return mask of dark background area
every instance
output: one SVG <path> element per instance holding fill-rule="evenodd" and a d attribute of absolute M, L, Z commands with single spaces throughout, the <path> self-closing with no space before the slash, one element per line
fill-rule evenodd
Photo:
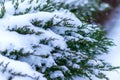
<path fill-rule="evenodd" d="M 113 7 L 115 7 L 119 5 L 120 4 L 120 0 L 102 0 L 102 2 L 104 2 L 108 3 Z"/>
<path fill-rule="evenodd" d="M 108 3 L 111 7 L 111 8 L 107 10 L 102 12 L 98 12 L 94 17 L 95 17 L 95 22 L 101 25 L 103 25 L 106 20 L 108 20 L 110 15 L 111 15 L 112 11 L 114 11 L 115 8 L 120 5 L 120 0 L 102 0 L 102 2 L 104 2 Z"/>

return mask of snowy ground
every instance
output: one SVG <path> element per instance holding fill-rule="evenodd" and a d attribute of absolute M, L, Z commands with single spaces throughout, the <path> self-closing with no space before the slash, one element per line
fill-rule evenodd
<path fill-rule="evenodd" d="M 120 6 L 117 8 L 116 9 L 112 15 L 111 19 L 107 22 L 106 23 L 105 25 L 107 30 L 108 30 L 108 35 L 107 36 L 113 39 L 116 45 L 117 46 L 115 46 L 111 48 L 109 53 L 111 54 L 108 54 L 108 55 L 104 57 L 106 61 L 110 63 L 115 66 L 120 66 Z M 116 71 L 110 73 L 110 72 L 106 74 L 110 77 L 110 80 L 120 80 L 120 70 Z"/>

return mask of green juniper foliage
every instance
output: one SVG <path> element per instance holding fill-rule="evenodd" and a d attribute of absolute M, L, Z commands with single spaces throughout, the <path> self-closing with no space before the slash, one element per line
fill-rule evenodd
<path fill-rule="evenodd" d="M 32 29 L 28 28 L 30 27 L 26 25 L 22 27 L 23 28 L 19 27 L 17 29 L 17 25 L 15 28 L 10 29 L 8 28 L 9 31 L 14 31 L 19 33 L 20 34 L 25 34 L 23 35 L 28 34 L 34 34 L 38 35 L 42 33 L 38 31 L 39 32 L 36 32 Z"/>
<path fill-rule="evenodd" d="M 4 18 L 3 17 L 5 14 L 6 10 L 5 9 L 5 5 L 4 7 L 5 0 L 4 2 L 0 2 L 1 7 L 0 12 L 0 18 Z"/>
<path fill-rule="evenodd" d="M 109 80 L 109 79 L 104 73 L 104 71 L 110 71 L 115 69 L 119 67 L 114 67 L 107 63 L 103 60 L 97 58 L 98 56 L 108 52 L 109 47 L 114 45 L 114 44 L 110 39 L 105 37 L 105 31 L 99 26 L 91 24 L 88 24 L 89 20 L 93 20 L 93 16 L 92 16 L 95 12 L 99 11 L 99 7 L 101 3 L 100 0 L 88 0 L 88 3 L 84 4 L 86 6 L 79 5 L 75 6 L 76 0 L 74 0 L 75 2 L 71 4 L 67 4 L 63 2 L 55 2 L 52 0 L 46 0 L 45 4 L 42 4 L 41 0 L 28 0 L 28 7 L 21 11 L 19 11 L 19 6 L 25 2 L 25 0 L 10 0 L 14 8 L 14 13 L 12 14 L 14 17 L 19 15 L 19 17 L 23 15 L 27 15 L 29 12 L 32 16 L 32 13 L 37 13 L 46 12 L 53 16 L 51 17 L 47 17 L 46 21 L 46 16 L 42 17 L 42 15 L 36 18 L 31 18 L 28 25 L 20 26 L 16 23 L 13 23 L 16 25 L 12 26 L 14 25 L 7 26 L 7 30 L 12 33 L 16 32 L 15 33 L 23 36 L 28 35 L 32 37 L 34 36 L 38 39 L 38 43 L 36 42 L 30 44 L 32 51 L 26 51 L 25 47 L 18 49 L 14 48 L 10 50 L 6 48 L 6 49 L 0 52 L 2 55 L 14 60 L 19 61 L 23 61 L 29 64 L 33 69 L 33 70 L 39 72 L 37 73 L 42 73 L 47 80 L 72 80 L 76 76 L 87 78 L 90 80 L 94 80 L 93 77 L 95 77 L 99 79 L 104 79 Z M 39 77 L 35 77 L 20 73 L 18 73 L 12 70 L 8 71 L 11 76 L 7 80 L 11 80 L 16 76 L 28 77 L 34 80 L 39 80 Z M 54 14 L 56 10 L 57 11 L 61 12 L 62 11 L 67 14 L 66 15 L 70 13 L 74 14 L 75 20 L 69 16 L 69 17 L 60 16 L 59 14 Z M 63 41 L 66 45 L 66 48 L 61 47 L 62 44 L 58 45 L 55 44 L 55 41 L 59 41 L 62 36 Z M 3 18 L 4 15 L 7 14 L 5 9 L 4 4 L 2 4 L 0 18 Z M 10 63 L 6 64 L 6 66 L 3 66 L 4 62 L 0 62 L 0 66 L 4 67 L 3 69 L 3 73 L 5 72 L 7 68 Z M 49 37 L 50 33 L 49 32 L 56 34 L 60 38 Z M 80 22 L 76 23 L 76 18 Z M 37 4 L 34 7 L 33 3 Z M 34 62 L 37 60 L 39 63 Z M 80 23 L 82 20 L 82 26 Z M 82 4 L 78 1 L 79 2 L 78 3 Z M 46 51 L 45 53 L 43 52 Z M 51 62 L 48 61 L 50 60 Z"/>

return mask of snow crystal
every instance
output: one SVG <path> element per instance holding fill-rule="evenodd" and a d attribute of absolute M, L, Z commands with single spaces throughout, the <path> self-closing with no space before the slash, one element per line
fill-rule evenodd
<path fill-rule="evenodd" d="M 63 73 L 60 71 L 54 71 L 56 72 L 52 72 L 50 76 L 51 78 L 64 77 Z"/>

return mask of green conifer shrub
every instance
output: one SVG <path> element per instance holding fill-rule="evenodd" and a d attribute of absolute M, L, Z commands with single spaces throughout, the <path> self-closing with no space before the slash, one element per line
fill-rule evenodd
<path fill-rule="evenodd" d="M 3 33 L 9 34 L 11 36 L 7 36 L 12 40 L 15 38 L 15 42 L 7 42 L 5 43 L 9 43 L 3 50 L 1 47 L 0 52 L 1 56 L 6 58 L 11 61 L 7 61 L 6 65 L 4 61 L 0 61 L 0 69 L 4 74 L 4 72 L 9 73 L 9 77 L 8 80 L 16 80 L 18 76 L 24 78 L 22 79 L 37 80 L 42 80 L 43 77 L 47 80 L 73 80 L 76 76 L 91 80 L 95 80 L 93 78 L 104 79 L 108 80 L 108 78 L 104 73 L 104 71 L 110 71 L 119 67 L 114 67 L 107 63 L 103 60 L 98 58 L 99 56 L 108 52 L 109 47 L 114 45 L 114 44 L 109 38 L 105 37 L 105 32 L 100 26 L 93 24 L 89 24 L 86 20 L 90 18 L 85 14 L 89 13 L 91 17 L 91 19 L 93 18 L 91 14 L 99 10 L 100 2 L 94 0 L 90 1 L 88 0 L 88 3 L 83 4 L 78 1 L 81 5 L 79 6 L 75 4 L 76 0 L 72 0 L 75 1 L 73 4 L 68 4 L 61 2 L 55 2 L 51 0 L 17 0 L 10 0 L 3 3 L 5 4 L 8 2 L 13 5 L 12 7 L 14 11 L 11 13 L 7 13 L 7 9 L 5 5 L 4 10 L 5 8 L 4 13 L 2 13 L 1 21 L 0 25 L 6 22 L 4 16 L 12 15 L 13 16 L 7 18 L 8 20 L 7 24 L 1 25 Z M 23 63 L 28 64 L 32 69 L 35 72 L 36 76 L 32 76 L 27 73 L 21 72 L 9 68 L 12 61 Z M 43 74 L 43 76 L 37 76 L 37 72 L 39 74 Z M 15 34 L 20 40 L 16 39 Z M 91 11 L 91 7 L 93 9 L 94 7 L 94 11 Z M 20 8 L 22 4 L 23 8 Z M 18 21 L 13 21 L 13 20 L 20 20 Z M 18 41 L 21 44 L 17 44 Z M 24 5 L 29 5 L 27 6 L 23 6 L 24 3 Z M 83 5 L 81 4 L 85 5 L 87 6 L 81 6 Z M 3 8 L 2 6 L 1 9 Z M 83 18 L 84 20 L 81 19 Z M 12 39 L 10 38 L 13 37 Z"/>

